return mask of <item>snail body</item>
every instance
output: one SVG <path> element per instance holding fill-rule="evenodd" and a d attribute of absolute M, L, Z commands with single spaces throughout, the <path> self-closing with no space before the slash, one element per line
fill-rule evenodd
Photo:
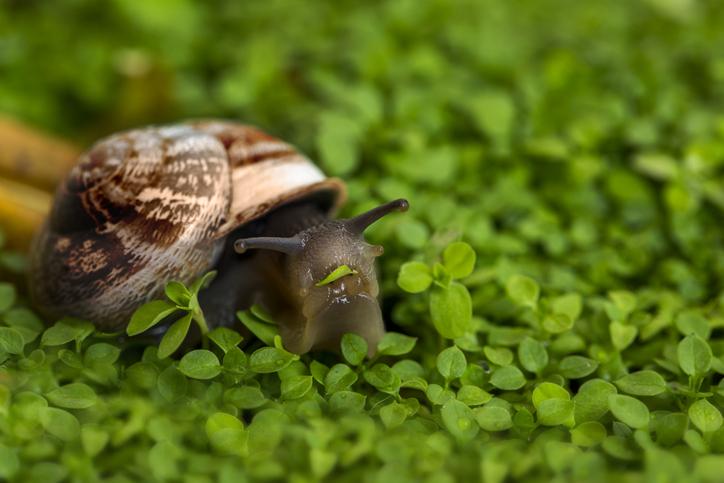
<path fill-rule="evenodd" d="M 122 330 L 133 312 L 146 301 L 162 296 L 164 286 L 173 279 L 187 284 L 215 267 L 220 274 L 203 295 L 201 304 L 211 324 L 233 325 L 235 311 L 259 302 L 277 316 L 284 346 L 300 354 L 316 348 L 333 348 L 344 332 L 359 332 L 373 348 L 385 330 L 378 304 L 374 259 L 382 250 L 365 242 L 362 233 L 368 225 L 391 211 L 407 209 L 404 199 L 389 203 L 347 221 L 330 218 L 345 199 L 345 186 L 341 180 L 327 177 L 310 161 L 290 145 L 249 126 L 223 121 L 203 121 L 164 127 L 149 127 L 116 134 L 100 141 L 82 155 L 56 193 L 52 207 L 31 248 L 30 292 L 33 302 L 48 318 L 69 315 L 91 320 L 102 331 Z M 342 264 L 352 268 L 350 274 L 323 286 L 318 282 Z"/>

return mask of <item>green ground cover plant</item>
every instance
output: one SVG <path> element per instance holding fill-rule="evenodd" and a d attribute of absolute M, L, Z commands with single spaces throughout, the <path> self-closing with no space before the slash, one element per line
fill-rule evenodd
<path fill-rule="evenodd" d="M 182 316 L 160 343 L 97 332 L 89 320 L 42 320 L 32 311 L 23 288 L 24 255 L 8 248 L 0 251 L 0 480 L 47 483 L 64 481 L 303 482 L 521 481 L 718 482 L 724 474 L 724 33 L 724 8 L 715 0 L 585 1 L 450 1 L 324 2 L 58 1 L 0 1 L 0 111 L 84 142 L 124 127 L 196 116 L 230 117 L 252 123 L 299 146 L 326 170 L 350 183 L 349 214 L 404 196 L 412 207 L 406 215 L 383 220 L 369 230 L 369 240 L 386 248 L 380 264 L 381 300 L 389 331 L 370 360 L 364 339 L 345 335 L 338 354 L 290 355 L 275 336 L 273 321 L 256 306 L 238 316 L 256 337 L 214 328 L 195 301 L 203 280 L 191 287 L 169 284 L 166 300 L 137 315 L 128 332 L 139 335 L 172 311 Z M 203 342 L 189 351 L 175 351 L 191 326 L 204 332 Z"/>

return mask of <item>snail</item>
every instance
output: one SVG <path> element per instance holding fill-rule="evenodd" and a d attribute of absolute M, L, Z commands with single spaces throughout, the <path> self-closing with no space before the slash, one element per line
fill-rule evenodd
<path fill-rule="evenodd" d="M 320 169 L 290 145 L 250 126 L 224 121 L 198 121 L 169 126 L 148 127 L 115 134 L 101 140 L 83 154 L 57 190 L 48 216 L 32 243 L 30 267 L 30 295 L 35 306 L 48 317 L 73 316 L 90 320 L 102 331 L 122 330 L 134 311 L 144 303 L 160 296 L 169 281 L 191 282 L 214 267 L 219 274 L 199 300 L 210 324 L 232 325 L 237 311 L 257 303 L 277 318 L 284 348 L 298 354 L 319 349 L 338 349 L 341 336 L 350 331 L 366 338 L 371 352 L 385 332 L 380 306 L 374 260 L 385 251 L 366 242 L 362 233 L 371 224 L 393 211 L 406 211 L 409 203 L 401 198 L 349 219 L 332 218 L 346 198 L 345 184 L 337 178 L 326 178 Z"/>

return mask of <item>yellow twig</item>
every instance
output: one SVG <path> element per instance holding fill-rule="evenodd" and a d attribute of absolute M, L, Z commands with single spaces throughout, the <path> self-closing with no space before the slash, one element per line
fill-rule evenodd
<path fill-rule="evenodd" d="M 50 193 L 34 187 L 0 177 L 0 224 L 7 236 L 10 245 L 19 249 L 26 249 L 29 245 L 33 235 L 40 226 L 51 205 L 52 196 Z"/>
<path fill-rule="evenodd" d="M 45 190 L 52 191 L 74 164 L 81 150 L 71 144 L 58 138 L 41 132 L 4 117 L 0 117 L 0 176 L 8 179 L 37 187 Z"/>

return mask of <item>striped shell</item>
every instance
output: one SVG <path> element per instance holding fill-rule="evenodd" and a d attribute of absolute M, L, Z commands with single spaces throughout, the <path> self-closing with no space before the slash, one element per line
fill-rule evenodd
<path fill-rule="evenodd" d="M 34 241 L 31 258 L 30 283 L 31 295 L 37 306 L 51 317 L 70 315 L 90 320 L 103 330 L 121 329 L 134 310 L 148 300 L 159 297 L 167 281 L 176 280 L 188 283 L 211 268 L 223 248 L 225 236 L 238 227 L 262 216 L 281 204 L 321 190 L 331 191 L 338 206 L 344 198 L 344 186 L 339 180 L 326 177 L 313 163 L 290 146 L 252 127 L 229 122 L 205 121 L 165 127 L 152 127 L 116 134 L 100 141 L 84 154 L 58 190 L 49 216 Z"/>

